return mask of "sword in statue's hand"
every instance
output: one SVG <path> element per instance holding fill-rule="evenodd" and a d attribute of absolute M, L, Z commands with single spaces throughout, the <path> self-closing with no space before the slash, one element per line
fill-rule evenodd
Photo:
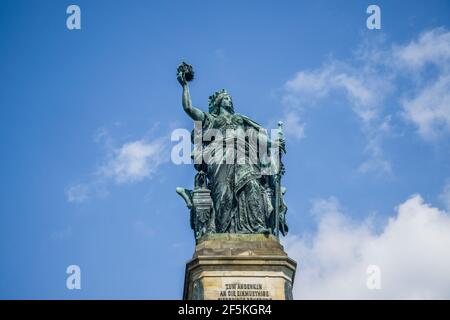
<path fill-rule="evenodd" d="M 280 121 L 278 123 L 278 134 L 277 138 L 278 154 L 277 153 L 278 159 L 277 158 L 278 169 L 275 175 L 275 235 L 279 238 L 279 210 L 281 202 L 281 177 L 284 173 L 283 165 L 281 159 L 282 153 L 285 153 L 285 145 L 282 128 L 284 122 Z"/>

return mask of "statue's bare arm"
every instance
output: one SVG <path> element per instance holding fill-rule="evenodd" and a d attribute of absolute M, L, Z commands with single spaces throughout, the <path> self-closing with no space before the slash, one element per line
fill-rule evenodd
<path fill-rule="evenodd" d="M 178 80 L 182 86 L 183 90 L 182 97 L 182 103 L 184 111 L 195 121 L 203 121 L 205 116 L 204 112 L 197 108 L 192 106 L 192 103 L 187 82 L 184 77 L 184 73 L 180 73 L 176 76 Z"/>

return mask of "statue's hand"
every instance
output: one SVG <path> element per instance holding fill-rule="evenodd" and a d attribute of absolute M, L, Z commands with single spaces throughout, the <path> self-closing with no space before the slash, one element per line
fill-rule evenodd
<path fill-rule="evenodd" d="M 185 76 L 183 71 L 179 71 L 177 74 L 177 79 L 178 81 L 183 87 L 187 85 L 187 80 L 186 82 Z"/>

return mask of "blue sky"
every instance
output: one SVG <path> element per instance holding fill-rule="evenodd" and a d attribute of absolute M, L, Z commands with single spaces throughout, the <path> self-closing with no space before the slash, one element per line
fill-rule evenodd
<path fill-rule="evenodd" d="M 181 89 L 176 80 L 176 66 L 184 59 L 193 65 L 197 76 L 190 86 L 194 104 L 206 111 L 208 95 L 224 87 L 232 94 L 236 111 L 246 115 L 271 129 L 281 118 L 286 124 L 287 154 L 285 158 L 289 232 L 286 245 L 294 257 L 305 264 L 305 277 L 315 270 L 328 270 L 320 249 L 321 239 L 350 233 L 349 243 L 387 243 L 390 228 L 409 231 L 396 244 L 408 243 L 410 234 L 436 234 L 436 243 L 449 244 L 450 176 L 450 4 L 446 1 L 375 1 L 381 8 L 382 30 L 366 29 L 366 1 L 75 1 L 81 9 L 81 30 L 66 29 L 68 1 L 3 1 L 0 8 L 0 110 L 1 114 L 0 207 L 0 298 L 71 298 L 181 299 L 185 264 L 195 250 L 186 207 L 174 191 L 177 186 L 192 187 L 194 170 L 190 165 L 175 165 L 170 161 L 171 133 L 176 127 L 190 129 L 193 125 L 181 108 Z M 375 294 L 354 292 L 368 298 L 391 297 L 410 298 L 392 270 L 407 269 L 411 261 L 394 263 L 371 255 L 372 262 L 386 267 L 386 288 Z M 327 297 L 328 284 L 340 275 L 337 268 L 321 277 L 303 278 L 300 268 L 295 297 L 303 298 L 308 285 L 317 289 L 316 297 Z M 444 272 L 442 279 L 427 279 L 413 288 L 419 297 L 449 297 L 450 279 Z M 66 267 L 72 264 L 81 266 L 82 290 L 66 289 Z M 342 263 L 349 268 L 365 264 L 352 254 Z M 417 236 L 418 255 L 434 244 Z M 443 271 L 450 264 L 447 250 L 445 258 L 433 256 Z M 408 224 L 409 212 L 417 212 L 415 223 Z M 332 235 L 326 233 L 327 218 L 332 220 Z M 337 244 L 331 252 L 348 252 Z M 354 286 L 350 279 L 344 289 Z M 412 272 L 405 281 L 418 275 Z"/>

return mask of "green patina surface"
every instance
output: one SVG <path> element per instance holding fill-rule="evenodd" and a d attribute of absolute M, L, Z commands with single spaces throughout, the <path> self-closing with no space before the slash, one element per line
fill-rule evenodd
<path fill-rule="evenodd" d="M 281 161 L 281 154 L 285 153 L 285 143 L 281 132 L 275 142 L 268 138 L 267 131 L 256 122 L 246 116 L 236 113 L 231 95 L 223 89 L 210 96 L 208 112 L 200 110 L 192 105 L 188 84 L 194 77 L 193 67 L 183 62 L 177 69 L 177 78 L 182 88 L 182 101 L 183 109 L 191 119 L 195 121 L 196 127 L 192 134 L 192 141 L 200 141 L 193 153 L 193 159 L 202 158 L 216 150 L 215 140 L 208 138 L 204 139 L 204 135 L 209 131 L 215 130 L 225 137 L 231 129 L 246 132 L 250 129 L 257 132 L 258 143 L 265 143 L 269 148 L 273 145 L 277 146 L 276 156 L 279 164 L 276 171 L 268 174 L 264 170 L 265 163 L 259 158 L 250 163 L 244 163 L 228 161 L 229 152 L 225 152 L 222 160 L 209 163 L 205 161 L 195 162 L 196 175 L 194 189 L 177 188 L 177 193 L 182 196 L 190 210 L 190 221 L 196 240 L 202 238 L 206 235 L 231 240 L 226 234 L 248 234 L 273 235 L 277 237 L 280 232 L 285 236 L 288 230 L 285 218 L 287 208 L 283 200 L 284 189 L 280 184 L 281 177 L 284 173 L 284 168 Z M 245 151 L 255 147 L 244 138 L 241 142 L 245 147 Z M 235 238 L 241 240 L 245 238 Z"/>

